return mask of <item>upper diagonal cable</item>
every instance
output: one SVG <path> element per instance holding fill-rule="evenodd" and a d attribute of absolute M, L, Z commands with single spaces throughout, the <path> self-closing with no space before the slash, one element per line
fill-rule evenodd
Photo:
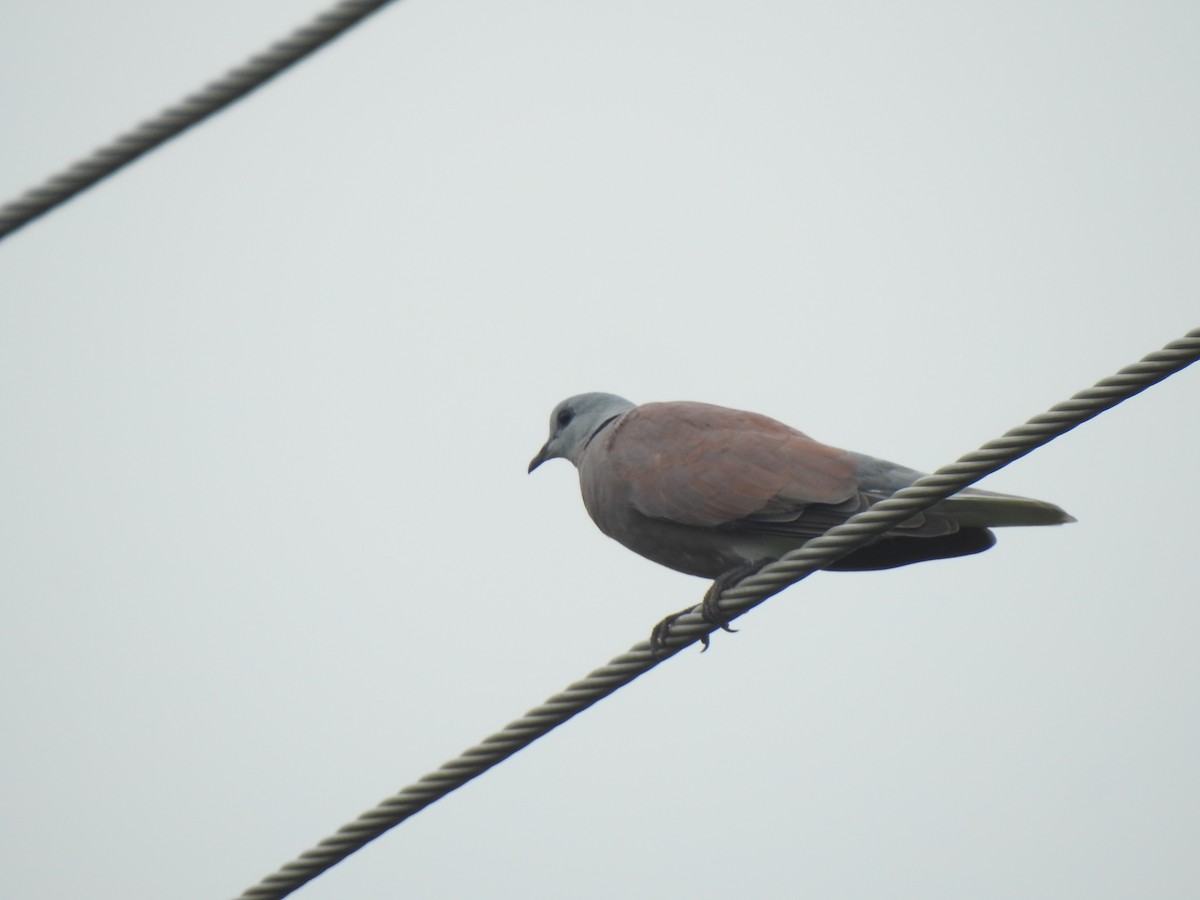
<path fill-rule="evenodd" d="M 244 96 L 337 37 L 393 0 L 343 0 L 234 69 L 107 144 L 0 208 L 0 240 L 146 153 Z"/>

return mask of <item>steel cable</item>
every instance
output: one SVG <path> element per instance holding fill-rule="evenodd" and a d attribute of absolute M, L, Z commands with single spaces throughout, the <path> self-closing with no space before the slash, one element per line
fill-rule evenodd
<path fill-rule="evenodd" d="M 223 76 L 100 148 L 16 199 L 0 207 L 0 240 L 105 178 L 117 170 L 256 89 L 289 67 L 328 43 L 365 18 L 394 0 L 343 0 Z"/>
<path fill-rule="evenodd" d="M 1181 338 L 1021 425 L 834 528 L 725 591 L 719 606 L 731 619 L 859 547 L 896 524 L 1195 362 L 1200 356 L 1199 327 Z M 432 772 L 420 778 L 240 895 L 240 900 L 279 900 L 409 817 L 484 772 L 680 650 L 716 629 L 695 608 L 672 624 L 665 649 L 656 655 L 645 640 Z"/>

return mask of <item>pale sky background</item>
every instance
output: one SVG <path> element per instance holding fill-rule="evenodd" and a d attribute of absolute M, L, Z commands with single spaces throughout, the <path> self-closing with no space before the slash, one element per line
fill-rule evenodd
<path fill-rule="evenodd" d="M 0 703 L 1 897 L 225 898 L 236 894 L 360 813 L 645 636 L 660 616 L 699 600 L 705 584 L 642 560 L 599 534 L 582 509 L 574 470 L 561 460 L 526 476 L 554 403 L 581 390 L 721 403 L 771 414 L 828 442 L 929 470 L 1200 325 L 1200 6 L 1193 2 L 884 3 L 406 0 L 251 97 L 0 244 Z M 987 555 L 870 574 L 819 574 L 748 615 L 706 655 L 689 650 L 342 863 L 296 895 L 303 898 L 1193 898 L 1200 894 L 1200 617 L 1196 570 L 1200 482 L 1200 370 L 1188 370 L 983 483 L 1057 502 L 1081 520 L 1070 528 L 1007 530 Z M 8 199 L 285 34 L 325 3 L 7 2 L 0 9 L 0 199 Z"/>

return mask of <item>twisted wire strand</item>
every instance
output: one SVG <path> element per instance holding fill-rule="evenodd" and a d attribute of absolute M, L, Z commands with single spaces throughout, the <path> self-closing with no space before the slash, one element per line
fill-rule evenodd
<path fill-rule="evenodd" d="M 1200 356 L 1200 327 L 1184 336 L 1053 407 L 921 479 L 747 577 L 725 591 L 717 604 L 723 614 L 734 618 L 769 597 L 844 556 L 913 515 L 1003 467 L 1195 362 Z"/>
<path fill-rule="evenodd" d="M 393 0 L 343 0 L 236 68 L 107 144 L 0 208 L 0 240 L 168 140 L 246 95 L 338 36 Z"/>
<path fill-rule="evenodd" d="M 590 673 L 495 733 L 382 802 L 240 895 L 239 900 L 280 900 L 400 823 L 517 752 L 545 734 L 631 681 L 661 661 L 650 654 L 648 643 L 643 643 Z"/>
<path fill-rule="evenodd" d="M 909 517 L 1200 359 L 1200 332 L 1199 328 L 1043 413 L 861 513 L 728 589 L 718 603 L 722 612 L 733 618 L 814 571 L 839 559 Z M 638 644 L 431 773 L 420 778 L 240 895 L 240 900 L 279 900 L 409 817 L 484 772 L 716 628 L 695 608 L 672 624 L 664 648 L 655 654 L 647 640 Z"/>

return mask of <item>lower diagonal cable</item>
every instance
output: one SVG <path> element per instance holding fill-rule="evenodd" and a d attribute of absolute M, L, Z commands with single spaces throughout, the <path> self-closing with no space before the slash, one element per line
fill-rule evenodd
<path fill-rule="evenodd" d="M 1200 359 L 1200 332 L 1199 328 L 1021 425 L 834 528 L 725 591 L 718 606 L 731 619 L 877 537 L 899 523 Z M 398 824 L 510 756 L 675 653 L 716 629 L 695 608 L 672 624 L 663 649 L 655 655 L 645 640 L 432 772 L 397 793 L 243 893 L 240 900 L 279 900 Z"/>

